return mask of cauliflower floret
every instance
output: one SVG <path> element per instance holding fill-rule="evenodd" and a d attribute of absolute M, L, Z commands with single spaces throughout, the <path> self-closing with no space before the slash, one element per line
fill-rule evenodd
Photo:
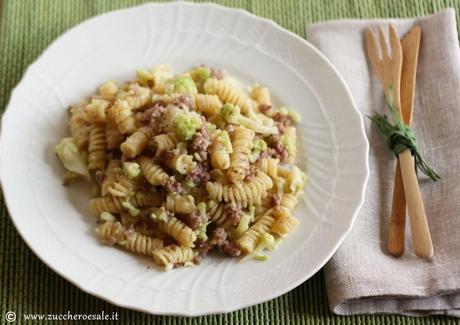
<path fill-rule="evenodd" d="M 78 149 L 75 141 L 73 137 L 66 137 L 68 138 L 63 138 L 55 148 L 56 152 L 62 163 L 65 168 L 69 171 L 79 175 L 83 177 L 87 180 L 90 180 L 90 175 L 84 158 L 81 154 Z"/>
<path fill-rule="evenodd" d="M 190 112 L 182 111 L 177 114 L 174 119 L 174 131 L 179 138 L 184 141 L 188 141 L 192 139 L 198 129 L 202 128 L 202 121 L 199 115 L 195 112 Z"/>

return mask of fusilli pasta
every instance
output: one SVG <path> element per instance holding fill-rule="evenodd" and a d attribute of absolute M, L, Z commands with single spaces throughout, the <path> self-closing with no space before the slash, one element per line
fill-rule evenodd
<path fill-rule="evenodd" d="M 114 223 L 110 222 L 106 222 L 96 228 L 96 233 L 104 240 L 110 243 L 116 243 L 127 250 L 137 254 L 148 256 L 153 256 L 154 251 L 163 248 L 163 240 L 144 236 L 123 226 L 118 222 Z"/>
<path fill-rule="evenodd" d="M 91 126 L 86 120 L 83 112 L 80 110 L 72 114 L 71 115 L 69 123 L 70 132 L 72 136 L 75 140 L 77 146 L 79 150 L 86 150 L 88 146 Z"/>
<path fill-rule="evenodd" d="M 249 155 L 251 151 L 255 134 L 253 131 L 248 129 L 243 126 L 238 126 L 231 135 L 231 139 L 233 151 L 230 156 L 230 167 L 228 171 L 228 176 L 230 180 L 234 183 L 238 183 L 244 180 L 249 169 Z"/>
<path fill-rule="evenodd" d="M 92 125 L 90 133 L 89 141 L 88 156 L 88 168 L 91 170 L 104 170 L 106 162 L 106 145 L 105 128 L 104 124 L 97 123 Z"/>
<path fill-rule="evenodd" d="M 147 144 L 150 138 L 152 138 L 154 132 L 151 127 L 145 126 L 140 128 L 128 137 L 120 146 L 121 151 L 125 156 L 129 158 L 133 158 L 140 154 L 143 150 Z"/>
<path fill-rule="evenodd" d="M 222 106 L 222 103 L 217 95 L 216 95 L 197 94 L 195 97 L 196 109 L 201 113 L 209 117 L 215 114 L 217 114 Z"/>
<path fill-rule="evenodd" d="M 169 235 L 182 245 L 186 247 L 193 247 L 196 239 L 196 235 L 194 231 L 182 221 L 173 216 L 174 217 L 169 217 L 166 221 L 160 220 L 159 223 L 159 227 L 161 230 Z"/>
<path fill-rule="evenodd" d="M 111 108 L 110 114 L 111 114 L 121 134 L 131 134 L 135 132 L 137 128 L 135 118 L 134 118 L 130 107 L 128 102 L 124 100 L 117 100 Z"/>
<path fill-rule="evenodd" d="M 295 111 L 284 107 L 275 107 L 268 88 L 257 84 L 248 89 L 222 70 L 203 66 L 195 67 L 181 74 L 173 74 L 171 66 L 162 65 L 149 69 L 140 69 L 133 80 L 118 84 L 111 80 L 101 85 L 96 93 L 69 108 L 69 126 L 71 137 L 64 137 L 55 148 L 65 168 L 64 185 L 80 178 L 95 181 L 88 210 L 100 221 L 96 231 L 106 244 L 115 245 L 131 252 L 152 257 L 154 262 L 167 270 L 178 265 L 193 265 L 199 262 L 209 249 L 234 257 L 265 259 L 264 250 L 270 250 L 299 224 L 293 213 L 306 181 L 306 176 L 295 163 L 297 139 L 296 126 L 300 117 Z"/>
<path fill-rule="evenodd" d="M 146 156 L 141 156 L 138 160 L 142 173 L 149 183 L 153 185 L 164 185 L 169 177 L 167 173 L 158 165 L 154 163 L 152 159 Z"/>
<path fill-rule="evenodd" d="M 243 113 L 247 113 L 249 110 L 253 109 L 253 105 L 249 97 L 243 93 L 238 89 L 230 83 L 224 80 L 220 80 L 209 78 L 204 84 L 204 90 L 206 94 L 217 95 L 222 102 L 237 105 L 240 107 Z"/>
<path fill-rule="evenodd" d="M 166 198 L 166 209 L 171 212 L 184 214 L 188 214 L 194 212 L 196 209 L 194 197 L 191 195 L 189 195 L 169 194 Z"/>
<path fill-rule="evenodd" d="M 274 211 L 273 215 L 276 220 L 275 220 L 271 226 L 271 232 L 281 237 L 284 237 L 298 225 L 299 221 L 294 217 L 292 215 L 288 209 L 284 208 L 279 208 Z"/>
<path fill-rule="evenodd" d="M 260 236 L 265 233 L 269 232 L 275 220 L 270 214 L 266 214 L 259 217 L 251 227 L 245 232 L 243 234 L 236 242 L 236 243 L 240 248 L 244 254 L 249 254 L 253 252 L 258 242 Z"/>
<path fill-rule="evenodd" d="M 164 266 L 166 269 L 170 269 L 174 266 L 180 264 L 185 264 L 194 260 L 195 254 L 191 248 L 184 247 L 175 245 L 171 245 L 154 251 L 153 256 L 155 263 L 160 266 Z"/>
<path fill-rule="evenodd" d="M 125 138 L 123 134 L 121 134 L 115 122 L 110 119 L 108 119 L 105 127 L 106 127 L 105 131 L 107 144 L 107 149 L 110 150 L 117 148 L 118 148 Z"/>
<path fill-rule="evenodd" d="M 156 155 L 158 156 L 162 153 L 174 149 L 177 143 L 177 139 L 173 132 L 169 132 L 171 133 L 160 134 L 153 137 L 153 142 L 156 149 Z"/>
<path fill-rule="evenodd" d="M 246 207 L 254 205 L 260 205 L 264 197 L 268 195 L 268 191 L 273 185 L 271 178 L 263 172 L 259 172 L 251 181 L 238 184 L 224 184 L 216 182 L 207 182 L 206 188 L 210 198 L 213 200 L 228 202 L 233 202 L 241 204 L 242 207 Z"/>

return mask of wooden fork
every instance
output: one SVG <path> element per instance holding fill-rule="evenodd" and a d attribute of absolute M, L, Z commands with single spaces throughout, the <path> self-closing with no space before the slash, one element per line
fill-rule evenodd
<path fill-rule="evenodd" d="M 402 59 L 402 51 L 400 41 L 394 26 L 389 24 L 389 36 L 391 52 L 389 53 L 383 30 L 380 26 L 379 31 L 379 40 L 382 56 L 379 58 L 377 41 L 374 36 L 370 28 L 367 29 L 366 36 L 368 54 L 370 61 L 377 76 L 383 85 L 386 98 L 389 102 L 393 101 L 402 120 L 403 118 L 400 106 L 400 90 Z M 414 166 L 414 161 L 409 149 L 398 154 L 406 199 L 411 228 L 412 234 L 412 241 L 415 253 L 420 257 L 425 258 L 431 258 L 433 255 L 433 247 L 426 217 L 423 203 Z"/>
<path fill-rule="evenodd" d="M 403 58 L 401 80 L 401 109 L 404 123 L 410 126 L 412 122 L 412 114 L 415 89 L 417 65 L 420 41 L 421 37 L 421 27 L 415 26 L 401 39 L 401 43 Z M 398 159 L 396 167 L 393 191 L 392 209 L 388 234 L 388 251 L 394 256 L 400 256 L 404 253 L 405 241 L 406 207 L 406 199 L 403 185 L 399 159 Z"/>

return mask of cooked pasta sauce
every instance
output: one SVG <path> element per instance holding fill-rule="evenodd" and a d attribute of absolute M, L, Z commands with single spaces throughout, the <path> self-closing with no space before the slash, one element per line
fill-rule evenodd
<path fill-rule="evenodd" d="M 99 221 L 95 231 L 104 243 L 117 246 L 133 253 L 151 257 L 157 265 L 168 270 L 176 266 L 192 266 L 198 264 L 211 250 L 232 257 L 267 259 L 266 252 L 273 249 L 299 222 L 292 214 L 306 181 L 306 175 L 295 165 L 296 149 L 296 125 L 299 121 L 299 115 L 291 109 L 273 106 L 269 89 L 258 84 L 246 88 L 236 79 L 228 76 L 224 71 L 203 66 L 195 67 L 184 73 L 174 74 L 171 66 L 160 65 L 148 70 L 138 70 L 135 80 L 121 84 L 111 81 L 102 84 L 94 95 L 69 108 L 69 124 L 70 136 L 62 139 L 56 147 L 56 151 L 65 169 L 64 185 L 82 178 L 94 182 L 94 197 L 89 201 L 90 210 Z"/>

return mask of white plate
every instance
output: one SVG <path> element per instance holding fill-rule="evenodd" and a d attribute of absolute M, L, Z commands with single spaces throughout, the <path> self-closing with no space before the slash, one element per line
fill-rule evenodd
<path fill-rule="evenodd" d="M 309 43 L 271 21 L 257 17 L 245 11 L 225 8 L 218 5 L 177 3 L 152 4 L 108 13 L 88 20 L 67 32 L 54 42 L 28 70 L 12 95 L 2 123 L 0 168 L 3 190 L 10 214 L 18 230 L 31 249 L 51 268 L 84 291 L 121 306 L 156 314 L 194 315 L 227 312 L 274 298 L 296 287 L 320 269 L 333 254 L 350 229 L 362 203 L 368 174 L 368 147 L 362 121 L 344 82 L 329 62 Z M 211 258 L 194 268 L 180 268 L 167 273 L 148 267 L 152 261 L 100 244 L 93 232 L 95 221 L 88 212 L 89 186 L 82 185 L 62 187 L 60 177 L 62 170 L 54 152 L 54 146 L 67 132 L 67 106 L 91 94 L 99 84 L 109 79 L 124 80 L 132 78 L 136 68 L 153 66 L 160 63 L 169 63 L 179 70 L 202 63 L 226 69 L 245 81 L 256 81 L 269 87 L 279 102 L 298 110 L 302 116 L 299 163 L 309 174 L 308 185 L 295 213 L 302 223 L 277 249 L 266 262 L 250 261 L 240 264 L 236 260 Z"/>

